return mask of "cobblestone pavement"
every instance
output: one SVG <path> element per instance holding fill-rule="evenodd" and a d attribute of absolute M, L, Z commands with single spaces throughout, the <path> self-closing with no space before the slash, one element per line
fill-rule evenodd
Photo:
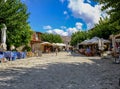
<path fill-rule="evenodd" d="M 34 57 L 23 59 L 19 59 L 15 61 L 11 61 L 6 63 L 1 63 L 0 66 L 0 89 L 120 89 L 119 83 L 120 73 L 120 64 L 113 64 L 111 60 L 112 59 L 102 59 L 99 57 L 88 57 L 77 55 L 72 55 L 68 53 L 62 52 L 57 54 L 57 56 L 54 54 L 43 54 L 42 57 Z"/>

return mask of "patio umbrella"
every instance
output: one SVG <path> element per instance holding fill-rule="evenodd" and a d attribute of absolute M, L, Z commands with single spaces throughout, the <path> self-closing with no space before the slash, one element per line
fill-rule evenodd
<path fill-rule="evenodd" d="M 101 38 L 97 37 L 93 37 L 93 38 L 89 40 L 89 44 L 98 44 L 98 40 Z"/>
<path fill-rule="evenodd" d="M 60 43 L 56 43 L 57 46 L 66 46 L 66 44 Z"/>
<path fill-rule="evenodd" d="M 51 43 L 47 42 L 43 42 L 40 44 L 45 45 L 53 45 Z"/>
<path fill-rule="evenodd" d="M 84 41 L 79 44 L 83 45 L 87 45 L 89 40 L 84 40 Z"/>

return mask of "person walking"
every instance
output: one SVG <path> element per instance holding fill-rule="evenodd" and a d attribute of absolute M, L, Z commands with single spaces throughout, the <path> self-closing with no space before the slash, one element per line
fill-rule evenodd
<path fill-rule="evenodd" d="M 58 50 L 58 48 L 55 49 L 56 56 L 57 56 Z"/>

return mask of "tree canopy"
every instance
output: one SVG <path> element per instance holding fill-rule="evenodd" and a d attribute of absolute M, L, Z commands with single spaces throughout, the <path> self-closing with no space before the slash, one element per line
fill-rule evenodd
<path fill-rule="evenodd" d="M 100 18 L 99 23 L 95 24 L 95 27 L 90 30 L 89 29 L 87 33 L 81 32 L 74 33 L 71 38 L 71 44 L 73 45 L 77 45 L 77 43 L 82 41 L 84 40 L 83 38 L 87 39 L 90 38 L 94 37 L 95 36 L 106 39 L 108 39 L 111 34 L 116 34 L 120 33 L 120 0 L 94 0 L 99 2 L 99 4 L 102 4 L 102 8 L 101 10 L 105 11 L 109 16 L 110 17 Z"/>
<path fill-rule="evenodd" d="M 109 36 L 112 34 L 118 33 L 119 31 L 120 30 L 115 27 L 117 26 L 114 26 L 109 23 L 110 19 L 106 17 L 107 18 L 101 19 L 100 19 L 98 24 L 95 24 L 95 26 L 92 31 L 91 29 L 89 32 L 89 34 L 91 38 L 95 36 L 106 39 L 109 39 Z"/>
<path fill-rule="evenodd" d="M 21 45 L 29 43 L 31 38 L 32 31 L 29 25 L 28 24 L 28 20 L 27 22 L 29 15 L 28 11 L 27 13 L 27 9 L 26 5 L 19 0 L 6 0 L 6 3 L 5 0 L 0 0 L 0 25 L 4 23 L 5 25 L 6 23 L 7 29 L 7 41 L 6 41 L 8 46 L 13 45 L 15 45 L 17 47 Z"/>
<path fill-rule="evenodd" d="M 61 36 L 56 34 L 43 33 L 41 37 L 42 41 L 46 41 L 52 43 L 62 43 L 63 42 Z"/>
<path fill-rule="evenodd" d="M 110 14 L 110 23 L 114 25 L 112 26 L 117 26 L 117 30 L 119 28 L 120 30 L 120 25 L 119 27 L 120 23 L 120 0 L 95 0 L 98 1 L 101 5 L 102 3 L 102 10 L 107 12 L 108 14 L 109 16 Z"/>
<path fill-rule="evenodd" d="M 88 35 L 86 34 L 89 34 L 85 31 L 79 31 L 77 32 L 72 34 L 71 39 L 71 40 L 70 44 L 74 46 L 78 44 L 76 43 L 79 43 L 86 39 L 88 39 Z"/>

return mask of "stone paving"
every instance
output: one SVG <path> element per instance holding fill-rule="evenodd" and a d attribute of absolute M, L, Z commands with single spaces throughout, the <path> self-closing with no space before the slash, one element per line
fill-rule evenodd
<path fill-rule="evenodd" d="M 55 53 L 47 54 L 43 54 L 42 57 L 34 57 L 23 59 L 19 59 L 15 61 L 11 61 L 6 63 L 1 63 L 0 66 L 0 89 L 120 89 L 119 83 L 120 73 L 120 64 L 113 64 L 112 59 L 102 59 L 99 57 L 87 57 L 79 55 L 73 54 L 75 55 L 71 55 L 70 53 L 63 52 L 59 52 L 57 56 L 56 55 Z"/>

